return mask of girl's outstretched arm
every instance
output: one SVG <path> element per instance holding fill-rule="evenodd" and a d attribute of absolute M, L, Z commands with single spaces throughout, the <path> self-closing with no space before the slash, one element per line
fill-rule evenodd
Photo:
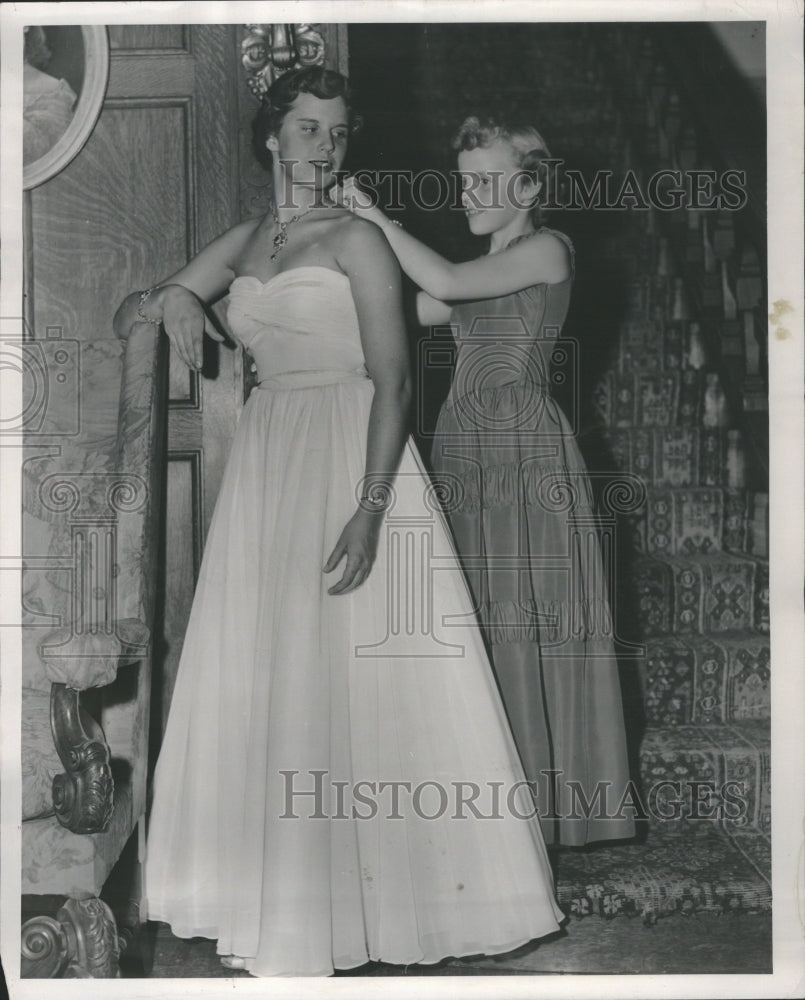
<path fill-rule="evenodd" d="M 450 262 L 388 219 L 380 209 L 372 206 L 369 198 L 348 177 L 342 189 L 344 202 L 355 214 L 372 222 L 382 229 L 402 268 L 410 278 L 433 298 L 444 301 L 475 300 L 502 296 L 539 283 L 553 284 L 563 281 L 571 274 L 570 252 L 566 244 L 552 233 L 539 233 L 505 250 L 463 263 Z"/>
<path fill-rule="evenodd" d="M 416 297 L 417 320 L 423 326 L 430 326 L 448 323 L 451 315 L 451 306 L 447 303 L 430 295 L 424 291 L 419 291 Z"/>

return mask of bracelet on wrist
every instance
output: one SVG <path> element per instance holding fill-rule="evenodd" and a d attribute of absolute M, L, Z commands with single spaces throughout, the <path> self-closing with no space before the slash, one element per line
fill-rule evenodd
<path fill-rule="evenodd" d="M 162 318 L 156 319 L 148 317 L 144 312 L 143 308 L 153 292 L 162 286 L 153 286 L 140 293 L 138 304 L 137 313 L 138 318 L 143 321 L 158 327 L 162 322 Z"/>
<path fill-rule="evenodd" d="M 365 494 L 360 497 L 358 503 L 361 510 L 371 513 L 381 513 L 385 512 L 389 505 L 389 498 L 388 494 Z"/>

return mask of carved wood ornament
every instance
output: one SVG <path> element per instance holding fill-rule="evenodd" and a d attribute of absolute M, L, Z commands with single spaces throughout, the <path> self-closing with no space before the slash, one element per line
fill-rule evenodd
<path fill-rule="evenodd" d="M 25 922 L 21 932 L 21 978 L 114 978 L 118 972 L 119 944 L 115 920 L 108 905 L 96 897 L 83 900 L 67 899 L 54 918 L 46 916 L 35 917 Z"/>
<path fill-rule="evenodd" d="M 51 726 L 57 751 L 66 772 L 53 778 L 53 804 L 58 822 L 74 833 L 85 834 L 101 832 L 107 829 L 112 817 L 114 796 L 114 786 L 110 763 L 110 752 L 101 727 L 81 706 L 78 691 L 59 683 L 53 683 L 51 689 Z"/>
<path fill-rule="evenodd" d="M 291 69 L 325 64 L 325 43 L 320 24 L 254 24 L 245 26 L 247 33 L 241 44 L 242 63 L 246 73 L 246 81 L 250 91 L 258 99 L 263 99 L 273 81 L 281 74 Z"/>

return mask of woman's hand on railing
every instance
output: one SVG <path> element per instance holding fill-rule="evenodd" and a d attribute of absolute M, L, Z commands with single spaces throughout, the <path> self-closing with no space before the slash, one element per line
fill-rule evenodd
<path fill-rule="evenodd" d="M 118 338 L 127 340 L 137 323 L 149 323 L 157 327 L 162 324 L 177 356 L 190 368 L 200 370 L 203 362 L 203 336 L 205 332 L 215 341 L 221 342 L 225 340 L 208 319 L 201 300 L 190 290 L 179 284 L 168 284 L 155 287 L 147 293 L 133 292 L 123 302 L 116 312 L 113 323 L 115 333 Z"/>
<path fill-rule="evenodd" d="M 202 303 L 194 293 L 178 284 L 170 284 L 154 290 L 143 305 L 144 314 L 149 318 L 160 319 L 175 353 L 189 368 L 200 370 L 203 363 L 203 336 L 205 332 L 214 340 L 221 342 L 225 339 L 209 322 Z"/>

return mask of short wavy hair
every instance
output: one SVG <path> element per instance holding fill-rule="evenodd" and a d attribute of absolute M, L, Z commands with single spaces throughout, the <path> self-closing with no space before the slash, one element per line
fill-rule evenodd
<path fill-rule="evenodd" d="M 335 71 L 316 66 L 289 71 L 277 78 L 272 84 L 252 122 L 252 146 L 254 154 L 260 164 L 268 169 L 272 164 L 272 156 L 266 145 L 267 138 L 278 133 L 286 116 L 300 93 L 308 93 L 322 100 L 342 98 L 346 105 L 350 132 L 354 134 L 360 128 L 361 120 L 353 111 L 348 79 Z"/>
<path fill-rule="evenodd" d="M 534 181 L 541 183 L 543 192 L 547 185 L 547 161 L 552 157 L 543 135 L 525 119 L 506 119 L 501 116 L 485 116 L 471 115 L 462 122 L 452 139 L 452 147 L 456 152 L 488 147 L 499 141 L 507 142 L 514 152 L 516 165 Z M 538 200 L 530 210 L 533 225 L 539 225 L 544 214 Z"/>

